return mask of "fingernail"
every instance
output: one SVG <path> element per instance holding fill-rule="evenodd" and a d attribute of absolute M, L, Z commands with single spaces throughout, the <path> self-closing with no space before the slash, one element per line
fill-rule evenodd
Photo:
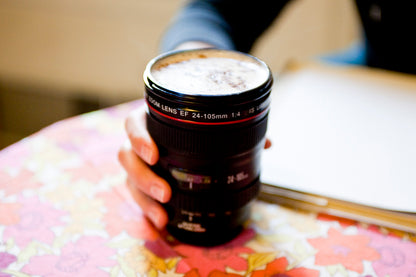
<path fill-rule="evenodd" d="M 150 210 L 149 213 L 150 219 L 157 228 L 159 228 L 160 224 L 160 216 L 158 212 L 154 210 Z"/>
<path fill-rule="evenodd" d="M 163 202 L 164 198 L 164 191 L 159 187 L 155 185 L 151 187 L 150 192 L 153 197 L 160 202 Z"/>
<path fill-rule="evenodd" d="M 152 155 L 152 153 L 149 147 L 145 146 L 142 146 L 140 150 L 140 157 L 147 163 L 151 163 Z"/>
<path fill-rule="evenodd" d="M 122 143 L 122 148 L 127 151 L 131 149 L 131 144 L 129 140 L 125 140 L 123 144 Z"/>

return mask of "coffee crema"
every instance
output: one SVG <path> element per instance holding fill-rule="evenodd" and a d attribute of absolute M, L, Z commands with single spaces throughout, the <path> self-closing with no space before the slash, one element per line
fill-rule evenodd
<path fill-rule="evenodd" d="M 253 89 L 261 85 L 269 79 L 269 70 L 264 64 L 254 58 L 238 53 L 234 53 L 226 52 L 222 50 L 206 51 L 201 50 L 201 52 L 185 52 L 181 55 L 169 56 L 159 61 L 152 66 L 151 71 L 152 78 L 158 84 L 170 90 L 191 95 L 225 95 L 238 93 Z"/>

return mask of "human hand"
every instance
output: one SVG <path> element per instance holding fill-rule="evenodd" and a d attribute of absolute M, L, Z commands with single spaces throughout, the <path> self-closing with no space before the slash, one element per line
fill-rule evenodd
<path fill-rule="evenodd" d="M 168 202 L 171 196 L 171 189 L 169 185 L 165 180 L 154 173 L 149 166 L 156 164 L 159 158 L 158 148 L 147 131 L 145 118 L 146 114 L 144 104 L 141 107 L 129 114 L 125 122 L 125 128 L 129 139 L 125 143 L 121 148 L 118 155 L 119 160 L 121 164 L 127 172 L 127 185 L 130 192 L 134 199 L 142 210 L 144 215 L 154 228 L 153 230 L 150 230 L 154 236 L 158 236 L 159 231 L 163 229 L 167 223 L 168 219 L 167 213 L 160 203 L 164 203 Z"/>
<path fill-rule="evenodd" d="M 146 129 L 146 122 L 145 118 L 146 114 L 145 105 L 143 105 L 129 114 L 125 122 L 125 128 L 129 139 L 121 148 L 119 152 L 119 161 L 126 171 L 128 176 L 127 181 L 128 189 L 135 200 L 142 210 L 144 215 L 150 222 L 154 229 L 150 230 L 155 237 L 166 226 L 168 219 L 167 213 L 160 203 L 167 203 L 171 197 L 172 192 L 168 182 L 153 172 L 149 166 L 156 164 L 159 158 L 158 148 Z M 270 140 L 266 139 L 265 145 L 265 149 L 269 148 L 271 144 Z"/>

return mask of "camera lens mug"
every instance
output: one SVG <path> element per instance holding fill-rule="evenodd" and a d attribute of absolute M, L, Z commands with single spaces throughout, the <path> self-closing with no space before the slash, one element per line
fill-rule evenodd
<path fill-rule="evenodd" d="M 273 81 L 272 75 L 267 65 L 262 61 L 250 55 L 236 51 L 211 49 L 175 51 L 160 55 L 149 62 L 144 72 L 145 96 L 147 107 L 147 129 L 157 145 L 160 153 L 160 159 L 152 169 L 159 175 L 166 179 L 172 188 L 172 199 L 164 205 L 169 217 L 167 231 L 182 242 L 198 245 L 218 245 L 231 239 L 239 233 L 250 215 L 250 204 L 258 195 L 260 183 L 260 155 L 264 146 L 271 89 Z"/>

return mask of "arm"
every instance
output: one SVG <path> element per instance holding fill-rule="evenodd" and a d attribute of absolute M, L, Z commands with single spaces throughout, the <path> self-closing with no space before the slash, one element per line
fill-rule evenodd
<path fill-rule="evenodd" d="M 162 52 L 174 49 L 185 42 L 194 41 L 200 41 L 219 48 L 228 49 L 232 49 L 244 52 L 249 52 L 257 38 L 269 27 L 288 1 L 271 0 L 258 0 L 254 1 L 242 0 L 238 1 L 226 0 L 194 0 L 187 3 L 176 16 L 162 38 L 161 47 Z"/>

